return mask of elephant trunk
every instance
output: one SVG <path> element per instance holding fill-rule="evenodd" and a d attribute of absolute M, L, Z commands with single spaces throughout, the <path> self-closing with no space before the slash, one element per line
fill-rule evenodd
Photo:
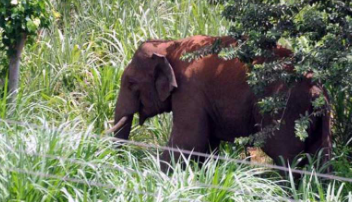
<path fill-rule="evenodd" d="M 107 133 L 115 132 L 115 137 L 120 139 L 124 139 L 127 140 L 129 136 L 131 129 L 133 119 L 133 115 L 129 115 L 127 116 L 123 116 L 121 119 L 117 118 L 115 120 L 115 124 L 112 128 L 107 131 Z"/>
<path fill-rule="evenodd" d="M 133 91 L 129 88 L 129 85 L 128 80 L 124 74 L 121 79 L 121 83 L 119 95 L 116 104 L 114 121 L 115 125 L 107 132 L 114 132 L 116 138 L 128 140 L 129 135 L 131 130 L 132 123 L 134 114 L 138 112 L 140 104 L 138 97 L 138 94 Z"/>

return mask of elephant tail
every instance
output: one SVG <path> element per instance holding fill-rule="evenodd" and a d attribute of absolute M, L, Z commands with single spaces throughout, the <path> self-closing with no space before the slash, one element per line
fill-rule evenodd
<path fill-rule="evenodd" d="M 330 161 L 332 157 L 332 149 L 331 130 L 331 110 L 329 109 L 328 108 L 326 112 L 323 116 L 319 117 L 322 118 L 322 147 L 325 151 L 324 152 L 325 155 L 324 160 L 326 161 Z"/>
<path fill-rule="evenodd" d="M 323 93 L 325 100 L 325 114 L 320 118 L 324 119 L 322 121 L 322 137 L 323 143 L 322 141 L 322 146 L 325 151 L 324 153 L 325 155 L 325 162 L 327 162 L 331 160 L 332 158 L 332 132 L 331 134 L 332 121 L 331 106 L 329 97 L 328 93 L 326 89 L 322 87 L 323 91 L 322 93 Z"/>
<path fill-rule="evenodd" d="M 325 100 L 325 105 L 321 108 L 318 110 L 322 113 L 319 113 L 312 117 L 312 124 L 310 128 L 310 134 L 306 142 L 305 150 L 307 153 L 314 154 L 320 150 L 323 149 L 322 154 L 323 152 L 323 160 L 324 162 L 328 162 L 331 160 L 332 156 L 332 150 L 331 125 L 332 127 L 331 112 L 330 103 L 326 92 L 324 88 L 322 93 L 323 93 Z"/>

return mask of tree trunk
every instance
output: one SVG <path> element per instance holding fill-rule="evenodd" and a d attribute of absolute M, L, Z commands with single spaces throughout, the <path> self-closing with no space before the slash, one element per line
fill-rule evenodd
<path fill-rule="evenodd" d="M 18 91 L 19 75 L 20 61 L 22 52 L 26 42 L 27 36 L 26 34 L 22 34 L 22 35 L 16 43 L 14 50 L 14 54 L 10 56 L 9 67 L 9 87 L 10 99 L 10 103 L 14 103 L 15 102 Z"/>

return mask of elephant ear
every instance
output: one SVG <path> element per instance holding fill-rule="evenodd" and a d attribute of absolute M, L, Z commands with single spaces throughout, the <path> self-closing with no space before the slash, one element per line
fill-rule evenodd
<path fill-rule="evenodd" d="M 157 60 L 158 61 L 156 69 L 156 79 L 155 83 L 159 98 L 161 101 L 165 101 L 170 95 L 173 90 L 174 89 L 178 87 L 177 84 L 176 78 L 172 67 L 166 57 L 162 55 L 155 53 L 152 56 L 152 58 Z"/>

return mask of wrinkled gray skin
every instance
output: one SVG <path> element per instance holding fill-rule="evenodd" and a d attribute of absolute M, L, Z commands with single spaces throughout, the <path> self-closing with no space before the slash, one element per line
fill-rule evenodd
<path fill-rule="evenodd" d="M 173 111 L 173 126 L 169 141 L 168 146 L 201 152 L 208 152 L 216 149 L 221 141 L 228 141 L 233 142 L 235 137 L 246 136 L 256 133 L 266 126 L 272 123 L 274 117 L 262 116 L 257 108 L 256 103 L 257 99 L 246 81 L 247 67 L 237 59 L 227 60 L 220 59 L 215 54 L 190 62 L 179 60 L 183 53 L 197 50 L 203 46 L 212 44 L 218 37 L 196 36 L 177 41 L 150 41 L 143 43 L 135 53 L 130 64 L 126 68 L 121 79 L 121 86 L 115 109 L 115 124 L 125 117 L 127 121 L 122 124 L 123 128 L 115 132 L 116 138 L 128 139 L 134 114 L 139 114 L 141 124 L 148 118 L 166 112 Z M 267 140 L 263 150 L 278 163 L 280 156 L 289 161 L 301 152 L 314 153 L 320 149 L 326 148 L 326 157 L 330 157 L 331 146 L 330 133 L 330 116 L 327 112 L 325 116 L 312 118 L 311 126 L 308 130 L 308 137 L 304 143 L 295 136 L 294 123 L 301 115 L 313 110 L 311 101 L 323 94 L 323 90 L 318 86 L 307 76 L 290 90 L 290 97 L 285 110 L 280 130 L 275 131 L 274 135 Z M 269 86 L 266 90 L 267 95 L 278 93 L 288 92 L 288 88 L 281 81 Z M 275 50 L 277 57 L 289 57 L 292 52 L 282 47 Z M 220 37 L 223 46 L 236 45 L 236 41 L 229 37 Z M 162 160 L 170 162 L 170 152 L 163 152 Z M 180 154 L 175 154 L 176 159 Z"/>

